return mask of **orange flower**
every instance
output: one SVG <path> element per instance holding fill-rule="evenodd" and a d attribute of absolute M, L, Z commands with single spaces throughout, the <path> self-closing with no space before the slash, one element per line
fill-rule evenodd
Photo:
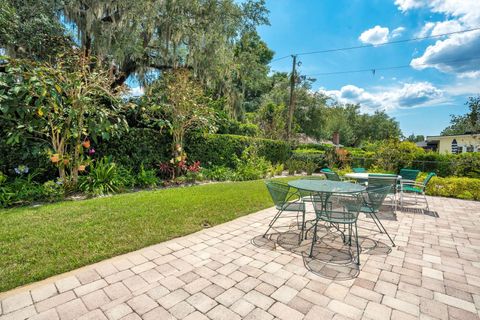
<path fill-rule="evenodd" d="M 50 159 L 52 163 L 58 163 L 60 159 L 59 160 L 59 156 L 58 154 L 54 154 L 52 155 L 51 155 Z"/>
<path fill-rule="evenodd" d="M 81 172 L 85 171 L 86 167 L 85 165 L 79 165 L 78 167 L 78 171 Z"/>
<path fill-rule="evenodd" d="M 69 161 L 68 159 L 64 159 L 63 162 L 64 165 L 66 165 L 70 162 Z"/>
<path fill-rule="evenodd" d="M 83 140 L 82 146 L 87 149 L 90 148 L 91 144 L 89 140 L 85 140 L 84 142 Z"/>

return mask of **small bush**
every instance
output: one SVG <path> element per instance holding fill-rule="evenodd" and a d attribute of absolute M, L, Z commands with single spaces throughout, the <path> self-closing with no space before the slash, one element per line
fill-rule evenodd
<path fill-rule="evenodd" d="M 147 187 L 149 188 L 156 187 L 159 181 L 156 171 L 152 169 L 145 169 L 143 164 L 142 164 L 138 173 L 136 177 L 136 186 L 141 187 Z"/>
<path fill-rule="evenodd" d="M 202 168 L 201 172 L 205 178 L 205 179 L 209 180 L 218 181 L 231 181 L 235 180 L 235 171 L 231 168 L 223 166 L 214 166 L 210 168 Z"/>
<path fill-rule="evenodd" d="M 63 199 L 65 194 L 65 191 L 62 184 L 59 182 L 51 181 L 47 181 L 42 185 L 43 191 L 42 190 L 43 196 L 43 200 L 49 202 L 54 202 L 59 201 Z"/>
<path fill-rule="evenodd" d="M 308 175 L 312 175 L 318 167 L 314 161 L 308 161 L 304 163 L 304 168 L 307 174 Z"/>
<path fill-rule="evenodd" d="M 426 194 L 434 196 L 451 197 L 469 200 L 480 200 L 480 179 L 469 178 L 463 177 L 450 177 L 446 178 L 438 177 L 433 177 L 427 186 Z"/>
<path fill-rule="evenodd" d="M 268 173 L 272 171 L 272 166 L 270 162 L 263 157 L 258 155 L 255 146 L 250 146 L 249 148 L 245 149 L 240 159 L 238 159 L 237 164 L 235 180 L 241 181 L 252 180 L 260 179 L 266 177 Z"/>
<path fill-rule="evenodd" d="M 122 173 L 118 166 L 107 157 L 105 157 L 93 163 L 90 167 L 90 172 L 85 176 L 81 176 L 79 187 L 83 192 L 92 195 L 104 195 L 119 192 L 125 185 L 125 179 L 122 175 Z"/>

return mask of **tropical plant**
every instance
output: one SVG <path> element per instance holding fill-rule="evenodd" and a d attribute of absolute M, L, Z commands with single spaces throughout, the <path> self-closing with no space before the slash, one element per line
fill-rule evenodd
<path fill-rule="evenodd" d="M 79 187 L 81 190 L 91 195 L 104 195 L 118 192 L 125 186 L 125 181 L 120 172 L 117 165 L 108 158 L 107 156 L 96 161 L 89 167 L 90 170 L 87 176 L 81 176 Z"/>
<path fill-rule="evenodd" d="M 242 181 L 247 180 L 251 180 L 260 179 L 266 177 L 271 170 L 272 166 L 270 162 L 257 154 L 257 149 L 253 146 L 249 146 L 251 147 L 246 148 L 239 159 L 237 160 L 236 175 L 236 180 Z"/>
<path fill-rule="evenodd" d="M 152 169 L 145 169 L 143 164 L 141 164 L 140 169 L 137 175 L 136 180 L 136 185 L 140 187 L 156 187 L 159 181 L 156 171 Z"/>
<path fill-rule="evenodd" d="M 204 95 L 203 90 L 198 83 L 192 77 L 191 73 L 185 69 L 179 69 L 164 74 L 161 80 L 154 83 L 147 91 L 144 102 L 147 106 L 148 110 L 153 118 L 157 118 L 161 128 L 168 128 L 172 136 L 172 163 L 177 164 L 186 161 L 186 155 L 184 152 L 184 142 L 185 134 L 194 129 L 200 130 L 204 129 L 209 130 L 213 130 L 214 121 L 214 113 L 208 104 L 209 99 Z M 180 169 L 176 164 L 174 173 L 178 176 Z"/>
<path fill-rule="evenodd" d="M 85 144 L 89 137 L 95 140 L 99 137 L 106 139 L 126 124 L 122 117 L 115 112 L 119 102 L 117 98 L 120 91 L 112 91 L 110 86 L 111 78 L 107 71 L 96 67 L 93 72 L 90 66 L 95 63 L 94 59 L 73 53 L 69 53 L 62 56 L 55 64 L 30 62 L 23 60 L 15 60 L 7 59 L 4 73 L 0 73 L 0 112 L 3 124 L 2 128 L 9 144 L 16 144 L 23 140 L 43 140 L 48 142 L 52 150 L 50 154 L 51 162 L 58 167 L 59 176 L 65 186 L 78 184 L 78 172 L 82 170 L 84 153 L 93 153 Z"/>

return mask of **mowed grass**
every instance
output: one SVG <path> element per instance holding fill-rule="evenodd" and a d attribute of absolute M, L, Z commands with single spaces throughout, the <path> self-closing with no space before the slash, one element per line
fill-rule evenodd
<path fill-rule="evenodd" d="M 200 230 L 205 222 L 216 225 L 274 205 L 262 180 L 255 181 L 217 183 L 190 187 L 138 192 L 82 201 L 70 201 L 40 206 L 0 210 L 0 292 L 22 285 L 36 281 L 105 259 Z"/>

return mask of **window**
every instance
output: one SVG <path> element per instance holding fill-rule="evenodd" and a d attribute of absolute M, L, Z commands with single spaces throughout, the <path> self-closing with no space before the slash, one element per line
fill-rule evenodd
<path fill-rule="evenodd" d="M 456 139 L 453 139 L 452 143 L 451 144 L 451 152 L 454 154 L 458 153 L 458 148 L 459 150 L 458 145 Z"/>

